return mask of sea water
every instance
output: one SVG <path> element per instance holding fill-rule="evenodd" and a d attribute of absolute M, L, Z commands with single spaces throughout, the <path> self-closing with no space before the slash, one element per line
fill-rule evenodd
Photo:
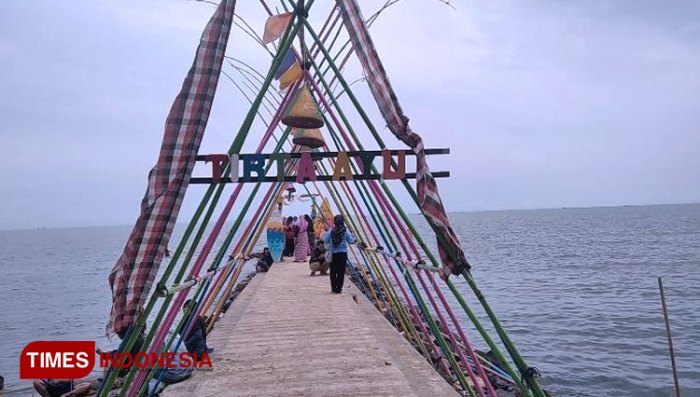
<path fill-rule="evenodd" d="M 663 277 L 682 392 L 684 396 L 700 396 L 700 204 L 571 209 L 453 213 L 450 220 L 460 238 L 478 284 L 495 313 L 529 365 L 537 367 L 542 374 L 541 383 L 554 396 L 666 397 L 672 395 L 672 374 L 656 277 Z M 108 348 L 115 345 L 103 336 L 111 301 L 107 275 L 120 254 L 131 226 L 9 231 L 0 231 L 0 375 L 5 376 L 5 395 L 31 395 L 30 382 L 18 380 L 18 357 L 22 348 L 32 340 L 96 340 L 99 347 Z M 465 281 L 452 278 L 488 329 L 492 329 Z M 455 307 L 477 348 L 486 349 L 455 301 Z M 427 224 L 416 216 L 416 225 L 429 244 L 434 244 Z M 173 241 L 183 232 L 179 226 Z"/>

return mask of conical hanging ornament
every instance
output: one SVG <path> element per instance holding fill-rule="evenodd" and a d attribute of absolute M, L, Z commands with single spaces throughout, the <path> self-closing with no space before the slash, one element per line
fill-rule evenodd
<path fill-rule="evenodd" d="M 324 124 L 320 111 L 307 85 L 305 84 L 297 90 L 294 99 L 288 107 L 284 116 L 281 121 L 288 126 L 303 129 L 321 128 Z"/>
<path fill-rule="evenodd" d="M 325 141 L 321 132 L 317 127 L 312 129 L 297 129 L 293 136 L 293 143 L 301 146 L 306 147 L 313 149 L 322 147 L 325 145 Z"/>

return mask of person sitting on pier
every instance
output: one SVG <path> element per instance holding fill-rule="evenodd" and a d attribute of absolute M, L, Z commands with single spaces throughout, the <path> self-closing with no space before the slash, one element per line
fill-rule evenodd
<path fill-rule="evenodd" d="M 325 248 L 323 240 L 319 240 L 313 249 L 310 258 L 309 262 L 309 266 L 311 271 L 310 276 L 314 276 L 317 271 L 322 275 L 327 275 L 329 267 L 329 263 L 325 262 Z"/>
<path fill-rule="evenodd" d="M 251 254 L 250 258 L 258 258 L 258 262 L 256 264 L 256 272 L 267 272 L 270 268 L 274 262 L 268 247 L 264 247 L 263 251 L 260 253 Z"/>
<path fill-rule="evenodd" d="M 193 371 L 193 366 L 182 366 L 180 360 L 180 354 L 188 351 L 189 349 L 186 350 L 184 344 L 180 342 L 179 337 L 175 336 L 169 348 L 168 352 L 176 353 L 173 367 L 163 368 L 158 369 L 153 378 L 149 381 L 148 388 L 148 395 L 151 396 L 155 395 L 161 392 L 165 386 L 172 384 L 181 382 L 191 376 Z"/>
<path fill-rule="evenodd" d="M 40 396 L 45 397 L 59 397 L 71 392 L 73 389 L 74 381 L 69 379 L 44 379 L 40 380 L 33 381 L 33 388 L 38 392 Z"/>
<path fill-rule="evenodd" d="M 209 353 L 213 350 L 208 347 L 206 337 L 207 337 L 206 318 L 203 316 L 197 316 L 191 326 L 190 331 L 185 339 L 184 345 L 185 345 L 188 352 L 192 354 L 196 354 L 200 358 L 204 352 Z M 196 306 L 190 298 L 183 304 L 183 312 L 189 305 L 193 310 L 190 315 L 191 316 L 196 315 Z"/>

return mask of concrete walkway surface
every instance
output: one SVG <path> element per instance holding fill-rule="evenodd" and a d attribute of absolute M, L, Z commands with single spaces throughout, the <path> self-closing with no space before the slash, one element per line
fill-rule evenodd
<path fill-rule="evenodd" d="M 216 324 L 208 339 L 209 345 L 215 349 L 211 356 L 214 367 L 213 371 L 195 371 L 194 376 L 184 382 L 168 386 L 161 395 L 166 397 L 199 396 L 452 396 L 458 395 L 354 286 L 346 274 L 344 292 L 338 295 L 330 293 L 329 275 L 310 277 L 307 263 L 274 263 L 269 272 L 256 275 L 223 317 Z"/>

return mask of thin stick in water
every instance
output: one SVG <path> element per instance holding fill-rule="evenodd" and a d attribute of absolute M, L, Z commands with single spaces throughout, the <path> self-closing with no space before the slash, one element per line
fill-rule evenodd
<path fill-rule="evenodd" d="M 678 378 L 673 345 L 669 321 L 665 299 L 662 281 L 661 277 L 657 277 L 660 293 L 663 312 L 665 323 L 666 331 L 668 342 L 672 368 L 675 387 L 675 393 L 676 397 L 681 397 Z"/>

